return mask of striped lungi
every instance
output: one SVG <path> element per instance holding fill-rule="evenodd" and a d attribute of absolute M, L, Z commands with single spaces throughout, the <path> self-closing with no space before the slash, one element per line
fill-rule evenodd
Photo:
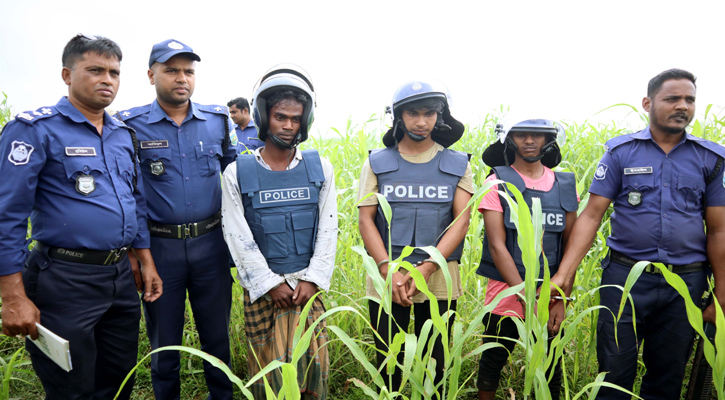
<path fill-rule="evenodd" d="M 300 315 L 305 305 L 284 309 L 277 308 L 272 300 L 262 296 L 254 303 L 250 302 L 248 291 L 244 289 L 244 300 L 245 332 L 249 344 L 247 360 L 250 378 L 254 376 L 265 366 L 274 360 L 286 363 L 291 362 L 293 351 L 292 347 L 295 330 L 299 323 Z M 326 344 L 328 340 L 326 321 L 322 320 L 316 327 L 308 349 L 299 360 L 297 367 L 297 379 L 302 399 L 327 399 L 328 389 L 329 356 Z M 321 296 L 317 296 L 305 322 L 305 330 L 326 311 Z M 282 387 L 282 377 L 279 368 L 265 376 L 276 395 Z M 264 381 L 260 379 L 250 387 L 255 399 L 265 399 Z"/>

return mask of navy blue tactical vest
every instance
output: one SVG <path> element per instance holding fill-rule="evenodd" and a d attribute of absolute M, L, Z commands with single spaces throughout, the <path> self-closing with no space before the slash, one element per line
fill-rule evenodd
<path fill-rule="evenodd" d="M 537 197 L 541 200 L 544 228 L 542 254 L 539 261 L 540 266 L 539 278 L 543 277 L 544 269 L 544 254 L 547 258 L 551 276 L 557 271 L 562 255 L 562 238 L 566 225 L 566 212 L 576 211 L 578 206 L 577 202 L 575 178 L 573 173 L 555 172 L 555 181 L 551 190 L 547 192 L 526 188 L 523 179 L 512 167 L 501 166 L 492 168 L 498 179 L 514 184 L 522 194 L 528 206 L 532 206 L 532 198 Z M 504 211 L 504 223 L 506 230 L 506 246 L 514 261 L 523 280 L 525 276 L 525 267 L 522 260 L 522 252 L 517 242 L 518 234 L 515 224 L 511 221 L 509 203 L 501 197 L 501 204 Z M 495 266 L 489 247 L 488 236 L 484 234 L 482 258 L 477 273 L 484 276 L 500 281 L 504 280 Z"/>
<path fill-rule="evenodd" d="M 237 159 L 237 175 L 243 201 L 245 218 L 252 232 L 254 239 L 272 271 L 278 274 L 286 274 L 296 272 L 308 267 L 314 248 L 318 223 L 318 200 L 321 187 L 325 179 L 319 155 L 316 150 L 305 150 L 301 161 L 295 168 L 285 171 L 273 171 L 265 169 L 256 160 L 254 155 L 239 155 Z"/>
<path fill-rule="evenodd" d="M 378 180 L 379 192 L 385 196 L 392 209 L 392 217 L 390 234 L 392 245 L 391 260 L 399 257 L 405 245 L 419 247 L 437 245 L 446 229 L 454 219 L 453 210 L 453 202 L 458 182 L 465 173 L 468 162 L 467 156 L 463 153 L 447 149 L 440 152 L 428 163 L 412 163 L 404 160 L 396 149 L 392 148 L 374 150 L 369 157 L 370 165 Z M 387 250 L 388 246 L 388 225 L 379 206 L 376 218 L 376 224 Z M 429 254 L 417 248 L 406 260 L 412 263 L 429 258 Z M 463 240 L 448 258 L 449 261 L 460 260 L 463 248 Z"/>

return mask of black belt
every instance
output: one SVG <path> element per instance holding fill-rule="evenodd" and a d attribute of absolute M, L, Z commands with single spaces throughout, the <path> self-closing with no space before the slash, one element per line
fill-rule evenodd
<path fill-rule="evenodd" d="M 221 227 L 221 210 L 212 216 L 204 220 L 194 223 L 175 225 L 160 224 L 149 220 L 148 222 L 148 226 L 151 236 L 165 238 L 182 239 L 191 238 L 203 235 Z"/>
<path fill-rule="evenodd" d="M 670 271 L 676 274 L 685 274 L 685 273 L 702 271 L 709 263 L 702 261 L 700 262 L 695 262 L 688 264 L 681 265 L 665 264 L 665 267 Z M 619 252 L 610 249 L 610 261 L 632 268 L 639 261 L 626 256 Z M 659 274 L 661 273 L 660 269 L 656 267 L 652 264 L 648 264 L 643 271 L 654 274 Z"/>
<path fill-rule="evenodd" d="M 35 248 L 42 252 L 46 251 L 49 257 L 66 261 L 88 264 L 101 265 L 109 265 L 114 264 L 125 257 L 129 249 L 128 247 L 124 247 L 117 249 L 103 251 L 101 250 L 77 249 L 70 249 L 48 246 L 37 241 Z"/>

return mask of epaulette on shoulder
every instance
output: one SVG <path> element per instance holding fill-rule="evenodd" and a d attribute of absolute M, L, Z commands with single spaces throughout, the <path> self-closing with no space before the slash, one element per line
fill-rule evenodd
<path fill-rule="evenodd" d="M 198 109 L 202 111 L 207 112 L 213 113 L 225 116 L 228 115 L 227 107 L 218 105 L 205 105 L 197 104 Z"/>
<path fill-rule="evenodd" d="M 608 140 L 605 144 L 606 151 L 610 151 L 621 145 L 635 140 L 634 133 L 630 133 L 632 134 L 627 134 L 618 136 Z"/>
<path fill-rule="evenodd" d="M 136 107 L 130 109 L 117 112 L 114 116 L 121 121 L 125 121 L 147 113 L 150 111 L 150 105 L 151 104 L 147 105 Z"/>
<path fill-rule="evenodd" d="M 31 125 L 37 121 L 43 119 L 50 117 L 58 113 L 54 105 L 49 107 L 42 107 L 36 110 L 32 111 L 28 111 L 17 114 L 15 119 Z"/>
<path fill-rule="evenodd" d="M 725 158 L 725 148 L 721 145 L 711 141 L 689 134 L 687 134 L 687 139 L 692 141 L 705 148 L 711 151 L 721 157 Z"/>

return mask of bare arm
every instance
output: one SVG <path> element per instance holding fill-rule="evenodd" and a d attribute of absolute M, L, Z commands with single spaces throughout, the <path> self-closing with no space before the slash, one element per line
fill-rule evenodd
<path fill-rule="evenodd" d="M 483 213 L 484 224 L 489 244 L 489 248 L 496 268 L 506 283 L 510 286 L 515 286 L 523 282 L 513 259 L 505 244 L 506 236 L 504 221 L 504 213 L 490 210 L 484 210 Z"/>
<path fill-rule="evenodd" d="M 32 339 L 37 339 L 38 335 L 36 326 L 35 324 L 40 322 L 40 312 L 33 302 L 26 296 L 21 271 L 10 275 L 0 276 L 0 293 L 2 297 L 2 323 L 3 333 L 9 336 L 26 335 L 30 335 Z"/>
<path fill-rule="evenodd" d="M 725 205 L 718 207 L 706 207 L 705 219 L 707 228 L 707 255 L 712 268 L 715 286 L 714 293 L 722 308 L 725 310 L 725 246 L 722 245 L 725 243 Z M 713 302 L 703 313 L 703 318 L 707 321 L 715 323 L 715 306 Z"/>
<path fill-rule="evenodd" d="M 552 283 L 562 288 L 567 295 L 570 294 L 572 289 L 577 267 L 585 256 L 593 243 L 605 212 L 611 203 L 610 199 L 594 194 L 590 194 L 589 200 L 587 206 L 581 214 L 576 220 L 566 243 L 564 256 L 557 272 L 551 279 Z M 552 295 L 558 295 L 557 291 L 553 288 Z"/>
<path fill-rule="evenodd" d="M 372 205 L 368 206 L 359 206 L 359 228 L 363 242 L 368 253 L 374 260 L 378 264 L 385 260 L 389 260 L 389 256 L 387 250 L 384 245 L 383 240 L 375 225 L 375 219 L 377 212 L 377 205 Z M 393 302 L 405 306 L 410 306 L 412 303 L 406 293 L 405 275 L 398 270 L 391 278 L 393 288 L 392 292 Z M 388 263 L 383 263 L 379 267 L 379 272 L 383 278 L 387 278 L 388 272 Z"/>

